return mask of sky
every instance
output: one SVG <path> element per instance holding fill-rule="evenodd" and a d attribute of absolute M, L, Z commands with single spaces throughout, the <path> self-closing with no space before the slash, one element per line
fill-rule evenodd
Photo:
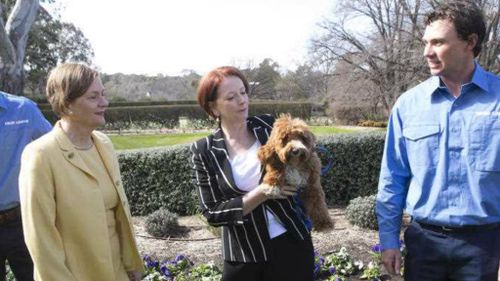
<path fill-rule="evenodd" d="M 183 71 L 190 70 L 203 74 L 218 66 L 229 65 L 240 67 L 251 65 L 256 66 L 265 58 L 271 58 L 281 66 L 281 71 L 292 70 L 307 60 L 310 39 L 319 32 L 317 24 L 333 13 L 334 0 L 139 0 L 57 0 L 48 10 L 56 6 L 60 9 L 61 20 L 72 23 L 81 29 L 90 42 L 95 52 L 94 64 L 105 73 L 116 73 L 156 75 L 182 75 Z"/>

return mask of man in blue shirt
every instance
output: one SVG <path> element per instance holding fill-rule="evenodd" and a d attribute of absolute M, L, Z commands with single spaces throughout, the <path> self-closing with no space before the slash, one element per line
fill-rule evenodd
<path fill-rule="evenodd" d="M 5 262 L 7 260 L 17 280 L 22 281 L 33 280 L 33 265 L 28 251 L 24 242 L 20 212 L 19 201 L 18 179 L 20 166 L 20 159 L 22 151 L 27 144 L 50 130 L 51 126 L 43 116 L 37 107 L 35 103 L 25 98 L 7 94 L 0 91 L 0 212 L 0 280 L 5 280 Z"/>
<path fill-rule="evenodd" d="M 425 32 L 423 38 L 425 45 L 424 56 L 427 61 L 432 77 L 403 94 L 394 105 L 389 121 L 379 183 L 376 208 L 378 217 L 380 241 L 383 249 L 382 260 L 389 273 L 394 274 L 399 273 L 401 258 L 399 239 L 403 209 L 412 216 L 412 221 L 404 235 L 407 252 L 404 272 L 405 280 L 467 280 L 496 281 L 499 266 L 500 246 L 500 81 L 499 77 L 482 69 L 475 61 L 485 35 L 485 23 L 481 12 L 473 2 L 446 1 L 427 16 Z"/>

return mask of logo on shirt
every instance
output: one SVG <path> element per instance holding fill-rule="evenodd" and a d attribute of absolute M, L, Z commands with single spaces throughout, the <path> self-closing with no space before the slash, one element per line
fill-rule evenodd
<path fill-rule="evenodd" d="M 495 112 L 485 111 L 482 111 L 474 113 L 478 116 L 500 116 L 500 112 Z"/>
<path fill-rule="evenodd" d="M 3 124 L 6 126 L 16 125 L 25 124 L 29 123 L 29 120 L 27 119 L 23 119 L 25 120 L 17 120 L 7 121 Z"/>

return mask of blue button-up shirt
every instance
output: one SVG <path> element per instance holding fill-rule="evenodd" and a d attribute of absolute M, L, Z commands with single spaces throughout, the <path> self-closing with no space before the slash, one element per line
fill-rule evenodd
<path fill-rule="evenodd" d="M 379 183 L 376 209 L 378 218 L 380 241 L 384 249 L 399 248 L 399 236 L 403 209 L 412 216 L 414 220 L 436 225 L 449 226 L 477 225 L 500 222 L 500 77 L 485 71 L 476 63 L 471 82 L 462 85 L 460 95 L 456 99 L 440 81 L 439 77 L 434 76 L 403 94 L 398 100 L 393 108 L 389 121 Z"/>
<path fill-rule="evenodd" d="M 26 98 L 15 96 L 0 92 L 0 211 L 14 207 L 19 204 L 19 199 L 18 180 L 20 165 L 20 158 L 25 145 L 47 132 L 51 129 L 51 125 L 43 116 L 37 107 L 36 104 Z"/>

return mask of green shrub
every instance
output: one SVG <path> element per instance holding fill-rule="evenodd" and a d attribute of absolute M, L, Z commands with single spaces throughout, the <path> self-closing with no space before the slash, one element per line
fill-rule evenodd
<path fill-rule="evenodd" d="M 200 281 L 198 280 L 207 281 L 219 281 L 222 277 L 222 273 L 219 268 L 212 263 L 206 264 L 201 264 L 194 266 L 187 271 L 182 272 L 176 276 L 175 280 L 178 281 Z"/>
<path fill-rule="evenodd" d="M 125 100 L 121 97 L 108 97 L 109 107 L 114 107 L 137 106 L 147 106 L 168 105 L 191 104 L 197 104 L 197 100 L 178 100 L 156 101 L 129 101 Z M 37 99 L 31 99 L 38 103 L 39 109 L 51 109 L 51 105 L 50 105 L 45 97 Z"/>
<path fill-rule="evenodd" d="M 366 127 L 373 127 L 386 128 L 387 126 L 387 121 L 383 121 L 365 120 L 360 120 L 357 125 L 359 126 Z"/>
<path fill-rule="evenodd" d="M 181 215 L 191 215 L 198 212 L 198 199 L 190 178 L 192 173 L 189 160 L 191 156 L 188 145 L 180 145 L 170 147 L 124 151 L 118 153 L 123 182 L 130 203 L 130 207 L 133 215 L 146 215 L 162 207 Z M 373 133 L 339 134 L 318 138 L 318 144 L 326 149 L 329 153 L 321 153 L 320 157 L 324 166 L 331 162 L 332 166 L 321 178 L 321 182 L 326 195 L 328 205 L 346 205 L 351 199 L 376 193 L 384 142 L 384 134 L 380 132 Z"/>
<path fill-rule="evenodd" d="M 328 205 L 347 205 L 350 200 L 359 196 L 366 196 L 376 193 L 384 144 L 385 134 L 381 132 L 373 132 L 369 133 L 349 134 L 337 134 L 326 137 L 322 137 L 318 139 L 318 144 L 324 147 L 331 155 L 332 168 L 321 177 L 321 181 L 326 197 Z M 328 162 L 327 155 L 319 155 L 325 167 Z"/>
<path fill-rule="evenodd" d="M 306 102 L 252 102 L 250 106 L 249 114 L 250 116 L 257 115 L 270 114 L 274 116 L 278 116 L 282 113 L 288 113 L 295 117 L 298 117 L 307 120 L 311 117 L 312 108 L 313 104 Z"/>
<path fill-rule="evenodd" d="M 112 106 L 107 109 L 105 114 L 106 122 L 105 129 L 110 130 L 118 130 L 131 128 L 146 129 L 156 128 L 160 127 L 165 128 L 173 128 L 178 126 L 180 116 L 186 116 L 196 124 L 199 122 L 193 120 L 203 120 L 202 123 L 206 124 L 208 117 L 201 107 L 191 101 L 185 103 L 171 104 L 167 102 L 159 103 L 152 102 L 132 103 L 122 103 L 126 106 Z M 277 116 L 281 113 L 289 112 L 293 116 L 305 119 L 309 119 L 311 115 L 312 103 L 286 102 L 253 102 L 250 107 L 249 115 L 259 115 L 267 113 Z M 52 111 L 50 105 L 44 104 L 39 106 L 46 119 L 53 124 L 59 119 Z"/>
<path fill-rule="evenodd" d="M 162 208 L 152 213 L 146 218 L 145 225 L 145 230 L 151 235 L 157 237 L 166 237 L 174 235 L 179 225 L 178 222 L 178 217 L 176 214 L 169 211 L 166 209 Z"/>
<path fill-rule="evenodd" d="M 191 182 L 191 170 L 188 160 L 191 154 L 187 145 L 186 145 L 159 148 L 124 151 L 118 153 L 118 157 L 122 176 L 123 184 L 130 202 L 130 208 L 133 215 L 146 215 L 163 207 L 180 215 L 191 215 L 196 213 L 198 209 L 198 201 L 196 193 Z"/>
<path fill-rule="evenodd" d="M 331 112 L 338 123 L 349 125 L 354 125 L 358 124 L 361 120 L 372 120 L 383 121 L 387 120 L 388 116 L 384 113 L 383 109 L 379 107 L 375 109 L 373 106 L 363 105 L 349 105 L 334 103 L 331 108 Z"/>
<path fill-rule="evenodd" d="M 346 209 L 346 217 L 352 224 L 360 227 L 374 230 L 378 229 L 377 219 L 375 209 L 376 195 L 372 195 L 364 197 L 359 197 L 352 199 Z"/>

